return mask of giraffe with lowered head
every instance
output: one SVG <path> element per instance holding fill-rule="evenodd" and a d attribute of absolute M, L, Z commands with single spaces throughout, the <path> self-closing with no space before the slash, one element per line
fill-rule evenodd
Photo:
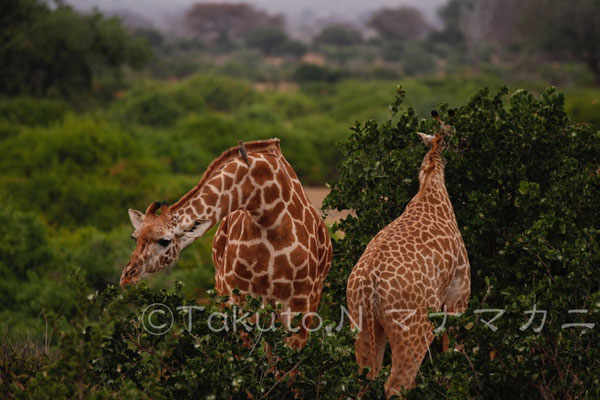
<path fill-rule="evenodd" d="M 281 152 L 278 139 L 244 143 L 228 150 L 211 163 L 198 184 L 173 205 L 157 202 L 150 204 L 145 213 L 130 209 L 129 216 L 135 229 L 132 236 L 137 244 L 128 264 L 124 268 L 121 279 L 122 286 L 138 282 L 144 276 L 161 270 L 175 263 L 181 251 L 217 223 L 221 222 L 213 241 L 213 257 L 216 289 L 219 295 L 230 295 L 233 301 L 242 301 L 246 295 L 262 296 L 264 302 L 273 304 L 279 301 L 287 313 L 313 313 L 317 311 L 323 284 L 331 264 L 332 250 L 329 233 L 319 213 L 309 200 L 296 174 Z M 290 341 L 291 347 L 302 348 L 306 341 L 311 320 L 310 314 L 305 316 L 305 322 Z M 240 290 L 239 295 L 232 295 L 235 288 Z"/>
<path fill-rule="evenodd" d="M 347 286 L 347 298 L 350 315 L 360 328 L 355 344 L 356 359 L 360 367 L 370 367 L 369 377 L 374 378 L 381 368 L 386 342 L 389 341 L 392 353 L 392 366 L 390 375 L 385 385 L 386 396 L 400 395 L 402 388 L 409 389 L 415 386 L 415 380 L 422 361 L 433 339 L 433 328 L 428 319 L 428 308 L 449 313 L 465 312 L 470 292 L 470 266 L 466 250 L 444 182 L 445 163 L 441 155 L 444 145 L 444 135 L 432 136 L 418 133 L 425 144 L 430 147 L 422 162 L 419 175 L 419 191 L 408 204 L 401 216 L 381 230 L 371 241 L 351 273 Z"/>

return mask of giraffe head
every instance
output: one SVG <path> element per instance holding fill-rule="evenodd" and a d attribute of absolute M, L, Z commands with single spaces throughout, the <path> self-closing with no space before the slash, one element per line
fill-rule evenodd
<path fill-rule="evenodd" d="M 136 241 L 136 247 L 131 256 L 129 263 L 124 267 L 120 281 L 121 287 L 139 282 L 145 276 L 159 271 L 174 264 L 178 259 L 181 250 L 186 247 L 208 230 L 212 224 L 210 221 L 195 221 L 189 226 L 183 226 L 178 216 L 174 213 L 170 213 L 168 203 L 153 202 L 147 209 L 145 214 L 133 209 L 129 209 L 129 215 L 134 231 L 131 237 Z"/>

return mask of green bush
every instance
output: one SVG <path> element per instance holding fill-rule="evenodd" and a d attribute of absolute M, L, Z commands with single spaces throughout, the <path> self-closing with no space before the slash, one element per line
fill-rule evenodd
<path fill-rule="evenodd" d="M 293 79 L 297 82 L 301 83 L 310 82 L 326 82 L 333 83 L 338 81 L 344 77 L 344 72 L 340 70 L 336 70 L 321 66 L 310 64 L 302 64 L 296 68 L 293 75 Z"/>
<path fill-rule="evenodd" d="M 288 37 L 286 33 L 278 28 L 259 28 L 250 32 L 244 41 L 248 47 L 260 49 L 263 54 L 272 56 L 277 55 L 283 55 L 290 54 L 300 56 L 306 52 L 306 47 L 300 42 L 292 40 Z"/>
<path fill-rule="evenodd" d="M 494 97 L 486 89 L 473 96 L 467 105 L 457 109 L 454 118 L 447 115 L 447 104 L 440 104 L 439 109 L 443 119 L 456 129 L 446 156 L 446 184 L 469 255 L 472 272 L 472 299 L 467 313 L 449 328 L 453 344 L 462 343 L 464 350 L 426 357 L 417 381 L 418 388 L 410 393 L 410 398 L 438 398 L 442 394 L 451 398 L 497 398 L 500 393 L 521 398 L 598 398 L 598 330 L 577 328 L 561 329 L 561 325 L 568 322 L 594 322 L 600 310 L 600 280 L 596 272 L 600 264 L 599 228 L 600 152 L 600 132 L 588 125 L 570 124 L 564 110 L 564 97 L 551 88 L 538 99 L 524 91 L 517 91 L 505 105 L 506 87 Z M 378 231 L 401 214 L 406 204 L 418 189 L 417 172 L 426 149 L 415 135 L 416 131 L 432 132 L 438 129 L 433 121 L 420 119 L 410 107 L 382 125 L 372 120 L 355 124 L 353 136 L 341 147 L 346 158 L 339 168 L 340 179 L 332 184 L 333 190 L 326 202 L 328 207 L 355 210 L 357 218 L 350 217 L 338 225 L 347 235 L 334 245 L 334 264 L 330 273 L 327 298 L 343 300 L 348 275 L 368 242 Z M 534 306 L 549 313 L 543 335 L 532 330 L 520 331 Z M 492 332 L 479 319 L 490 320 L 493 315 L 479 315 L 472 312 L 477 309 L 499 308 L 507 312 L 496 324 L 499 330 Z M 589 309 L 587 315 L 568 315 L 568 309 Z M 401 90 L 393 111 L 397 111 L 404 95 Z"/>
<path fill-rule="evenodd" d="M 19 306 L 17 298 L 21 287 L 20 283 L 27 280 L 30 276 L 56 267 L 54 253 L 49 243 L 47 229 L 35 215 L 22 213 L 7 209 L 0 212 L 0 302 L 7 310 Z"/>
<path fill-rule="evenodd" d="M 205 106 L 203 99 L 198 95 L 190 93 L 183 87 L 179 85 L 172 85 L 161 83 L 147 83 L 138 86 L 125 93 L 123 97 L 113 104 L 112 108 L 115 115 L 122 123 L 127 125 L 136 124 L 154 126 L 171 126 L 181 117 L 187 113 L 201 111 Z"/>
<path fill-rule="evenodd" d="M 9 100 L 0 100 L 0 121 L 15 125 L 36 126 L 49 126 L 54 123 L 62 121 L 65 114 L 69 108 L 62 102 L 50 100 L 39 100 L 27 98 L 16 98 Z"/>
<path fill-rule="evenodd" d="M 5 156 L 0 161 L 0 186 L 7 200 L 20 209 L 39 212 L 53 225 L 79 226 L 90 224 L 105 230 L 113 227 L 117 221 L 122 221 L 122 213 L 135 201 L 145 197 L 150 190 L 151 176 L 162 172 L 159 162 L 143 158 L 143 148 L 130 137 L 109 124 L 91 117 L 67 117 L 63 123 L 46 129 L 40 128 L 24 129 L 20 134 L 0 142 L 0 150 Z"/>
<path fill-rule="evenodd" d="M 140 285 L 120 294 L 120 290 L 110 287 L 101 293 L 82 297 L 78 315 L 72 319 L 72 325 L 60 329 L 59 357 L 43 360 L 44 366 L 36 368 L 25 362 L 11 367 L 22 373 L 18 378 L 20 385 L 8 385 L 16 379 L 9 374 L 0 386 L 0 391 L 3 395 L 34 398 L 71 398 L 77 394 L 94 398 L 105 398 L 117 395 L 132 398 L 245 398 L 249 395 L 268 398 L 293 398 L 299 394 L 307 398 L 335 399 L 342 397 L 356 397 L 364 384 L 368 390 L 365 399 L 374 399 L 383 394 L 381 379 L 371 383 L 367 382 L 364 375 L 359 375 L 351 349 L 352 335 L 347 326 L 339 332 L 331 334 L 324 329 L 312 334 L 306 346 L 301 353 L 281 344 L 288 333 L 282 328 L 260 331 L 255 328 L 248 334 L 248 347 L 238 332 L 244 327 L 238 323 L 236 331 L 231 328 L 235 309 L 225 304 L 227 297 L 215 298 L 215 304 L 206 306 L 204 310 L 194 310 L 191 326 L 189 320 L 189 310 L 176 310 L 181 306 L 197 306 L 196 302 L 181 297 L 182 283 L 176 283 L 176 290 L 153 292 Z M 153 335 L 142 312 L 149 306 L 156 303 L 165 304 L 173 313 L 173 320 L 165 314 L 152 321 L 156 324 L 174 322 L 167 334 Z M 270 306 L 262 308 L 260 298 L 248 298 L 238 311 L 242 313 L 259 314 L 262 328 L 270 327 L 272 312 L 277 311 Z M 230 329 L 214 332 L 209 328 L 208 314 L 216 312 L 228 315 Z M 325 319 L 324 324 L 333 330 L 339 321 Z M 216 328 L 219 320 L 211 322 Z"/>
<path fill-rule="evenodd" d="M 0 213 L 0 305 L 0 334 L 3 339 L 0 346 L 5 347 L 19 346 L 25 343 L 35 345 L 44 337 L 49 335 L 47 323 L 49 319 L 55 321 L 59 314 L 66 318 L 71 318 L 77 300 L 72 291 L 73 287 L 63 287 L 67 282 L 74 268 L 67 266 L 62 262 L 59 252 L 53 244 L 51 234 L 39 217 L 31 213 L 24 213 L 5 207 Z M 14 361 L 5 359 L 0 363 Z M 9 356 L 5 352 L 0 358 Z M 10 351 L 9 347 L 1 350 Z M 35 356 L 36 351 L 30 355 Z M 1 373 L 9 373 L 5 370 Z"/>
<path fill-rule="evenodd" d="M 252 86 L 250 82 L 221 76 L 198 75 L 181 82 L 181 85 L 193 94 L 202 98 L 206 104 L 211 110 L 227 112 L 235 111 L 245 104 L 248 104 L 260 97 Z"/>
<path fill-rule="evenodd" d="M 414 42 L 405 42 L 402 47 L 401 59 L 404 72 L 409 75 L 420 75 L 429 73 L 435 70 L 436 66 L 436 59 L 431 54 L 431 52 L 422 45 Z"/>

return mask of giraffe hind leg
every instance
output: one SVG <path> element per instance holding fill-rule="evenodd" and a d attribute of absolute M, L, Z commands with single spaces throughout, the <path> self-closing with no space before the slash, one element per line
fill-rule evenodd
<path fill-rule="evenodd" d="M 433 339 L 432 327 L 427 318 L 427 314 L 417 314 L 408 326 L 408 330 L 404 330 L 393 322 L 386 324 L 386 330 L 392 351 L 392 366 L 390 375 L 385 385 L 385 392 L 387 397 L 394 395 L 402 395 L 403 388 L 407 390 L 413 388 L 416 384 L 416 379 L 419 369 L 424 358 Z"/>
<path fill-rule="evenodd" d="M 371 321 L 375 325 L 372 327 L 374 334 L 374 340 L 372 343 L 367 322 L 367 317 L 363 321 L 363 328 L 358 334 L 355 343 L 355 353 L 357 362 L 361 368 L 367 367 L 370 368 L 368 376 L 369 379 L 374 379 L 377 375 L 382 366 L 386 343 L 387 343 L 387 337 L 383 328 L 376 320 Z M 373 351 L 374 357 L 371 356 Z"/>

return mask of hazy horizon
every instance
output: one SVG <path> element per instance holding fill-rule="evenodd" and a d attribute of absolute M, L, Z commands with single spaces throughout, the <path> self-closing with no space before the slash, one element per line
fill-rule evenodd
<path fill-rule="evenodd" d="M 320 0 L 287 1 L 275 0 L 255 0 L 246 2 L 258 8 L 274 14 L 281 14 L 285 16 L 287 27 L 292 34 L 303 36 L 329 23 L 338 22 L 346 22 L 359 24 L 367 18 L 370 13 L 379 9 L 386 7 L 412 6 L 422 11 L 427 20 L 434 24 L 437 23 L 437 10 L 448 0 L 372 0 L 367 2 L 358 0 L 331 0 L 327 2 Z M 157 28 L 166 29 L 175 18 L 194 4 L 200 2 L 209 2 L 205 0 L 171 0 L 168 4 L 162 0 L 67 0 L 67 2 L 79 10 L 86 11 L 96 8 L 107 13 L 126 11 L 149 21 Z M 222 2 L 240 2 L 240 0 L 227 0 Z"/>

